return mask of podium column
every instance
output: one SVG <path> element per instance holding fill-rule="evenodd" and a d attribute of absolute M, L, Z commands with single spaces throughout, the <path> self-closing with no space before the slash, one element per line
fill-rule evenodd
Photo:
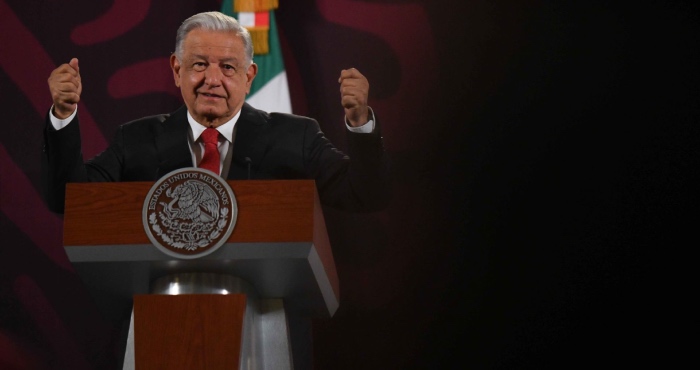
<path fill-rule="evenodd" d="M 199 368 L 232 369 L 293 369 L 287 316 L 281 299 L 259 299 L 251 286 L 242 280 L 229 275 L 206 273 L 183 273 L 165 276 L 155 281 L 152 286 L 152 294 L 134 296 L 134 305 L 123 369 L 195 369 Z"/>

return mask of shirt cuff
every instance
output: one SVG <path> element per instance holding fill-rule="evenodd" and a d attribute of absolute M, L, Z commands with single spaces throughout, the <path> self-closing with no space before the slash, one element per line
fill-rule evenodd
<path fill-rule="evenodd" d="M 49 118 L 53 127 L 55 130 L 59 130 L 65 127 L 66 126 L 73 120 L 77 113 L 77 107 L 75 110 L 68 118 L 64 119 L 60 119 L 54 116 L 53 113 L 53 104 L 49 112 Z"/>
<path fill-rule="evenodd" d="M 347 129 L 352 132 L 355 133 L 371 133 L 374 131 L 375 125 L 375 118 L 373 110 L 369 107 L 368 107 L 370 114 L 370 119 L 367 123 L 363 125 L 358 127 L 354 127 L 350 126 L 346 116 L 345 121 Z"/>

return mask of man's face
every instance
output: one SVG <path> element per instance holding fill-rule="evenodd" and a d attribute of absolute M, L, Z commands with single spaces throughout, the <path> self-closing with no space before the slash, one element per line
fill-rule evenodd
<path fill-rule="evenodd" d="M 242 39 L 233 32 L 224 32 L 196 29 L 188 33 L 183 43 L 182 54 L 182 60 L 178 60 L 176 56 L 172 55 L 170 61 L 174 75 L 175 83 L 180 89 L 185 103 L 190 113 L 199 124 L 216 127 L 230 120 L 242 107 L 246 94 L 249 93 L 252 82 L 257 72 L 257 66 L 252 64 L 246 68 L 246 59 Z"/>

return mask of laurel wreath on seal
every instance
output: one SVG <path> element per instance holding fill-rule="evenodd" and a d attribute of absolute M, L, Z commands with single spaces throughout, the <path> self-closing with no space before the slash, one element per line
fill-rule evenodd
<path fill-rule="evenodd" d="M 220 208 L 220 216 L 214 229 L 214 223 L 204 223 L 200 222 L 190 223 L 182 222 L 171 219 L 161 212 L 157 219 L 156 212 L 149 214 L 149 223 L 152 229 L 165 244 L 177 249 L 184 249 L 188 251 L 193 251 L 199 248 L 204 248 L 211 244 L 213 240 L 217 239 L 220 235 L 227 223 L 229 210 L 228 208 Z M 160 219 L 166 229 L 165 232 L 158 223 L 158 218 Z"/>

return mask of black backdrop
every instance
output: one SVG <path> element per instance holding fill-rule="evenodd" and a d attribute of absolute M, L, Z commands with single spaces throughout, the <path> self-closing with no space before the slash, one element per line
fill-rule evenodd
<path fill-rule="evenodd" d="M 692 348 L 679 335 L 691 331 L 692 265 L 697 188 L 691 185 L 697 165 L 698 77 L 698 12 L 690 2 L 674 1 L 616 5 L 601 1 L 538 1 L 282 0 L 278 15 L 295 112 L 318 118 L 329 138 L 344 147 L 336 80 L 339 69 L 354 65 L 371 79 L 370 100 L 383 123 L 387 148 L 393 160 L 394 198 L 386 212 L 359 216 L 325 209 L 341 281 L 341 307 L 334 319 L 314 321 L 314 364 L 317 369 L 487 368 L 551 368 L 673 365 Z M 84 151 L 94 154 L 120 123 L 140 116 L 170 111 L 181 103 L 165 69 L 147 69 L 167 59 L 178 22 L 197 11 L 219 9 L 218 1 L 114 1 L 135 19 L 130 29 L 117 33 L 131 18 L 121 17 L 108 28 L 119 35 L 100 41 L 84 42 L 72 32 L 108 11 L 113 4 L 77 0 L 60 2 L 0 0 L 0 87 L 4 121 L 0 146 L 0 368 L 106 368 L 114 359 L 115 328 L 101 319 L 60 250 L 60 219 L 48 213 L 39 200 L 39 155 L 43 117 L 50 104 L 45 81 L 53 67 L 78 55 L 85 86 L 81 114 L 91 114 L 96 131 L 86 134 L 97 138 Z M 136 64 L 136 69 L 115 83 L 115 72 Z M 116 85 L 132 88 L 120 96 Z"/>

